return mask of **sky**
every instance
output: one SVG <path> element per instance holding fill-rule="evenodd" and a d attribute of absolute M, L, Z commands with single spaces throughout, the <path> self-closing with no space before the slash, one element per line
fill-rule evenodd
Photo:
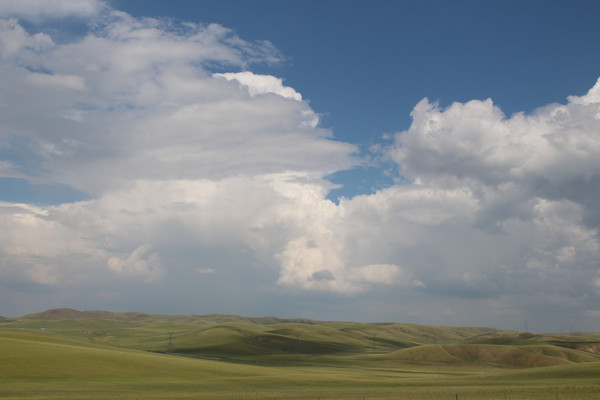
<path fill-rule="evenodd" d="M 491 327 L 535 331 L 600 331 L 600 24 L 600 2 L 583 1 L 293 1 L 0 0 L 0 315 L 13 317 L 57 307 L 171 314 L 229 313 L 248 316 Z"/>

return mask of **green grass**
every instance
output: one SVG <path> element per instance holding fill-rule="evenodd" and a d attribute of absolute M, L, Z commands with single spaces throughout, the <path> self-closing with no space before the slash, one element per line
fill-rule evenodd
<path fill-rule="evenodd" d="M 116 314 L 102 312 L 84 313 L 68 310 L 17 318 L 0 324 L 0 399 L 322 399 L 410 399 L 417 400 L 450 399 L 489 400 L 600 399 L 600 366 L 595 354 L 598 335 L 520 335 L 515 332 L 496 332 L 483 328 L 456 328 L 394 324 L 371 324 L 286 320 L 271 317 L 250 319 L 236 316 L 160 316 L 136 313 Z M 172 351 L 181 355 L 156 353 L 167 351 L 170 331 L 172 335 Z M 374 336 L 379 344 L 373 349 Z"/>
<path fill-rule="evenodd" d="M 483 370 L 474 368 L 423 367 L 377 368 L 312 366 L 308 367 L 265 367 L 173 356 L 88 344 L 81 342 L 20 333 L 0 333 L 0 348 L 3 361 L 0 365 L 0 398 L 89 399 L 133 399 L 137 398 L 152 399 L 340 399 L 456 399 L 498 399 L 532 399 L 563 398 L 592 399 L 600 395 L 597 383 L 600 364 L 592 364 L 512 371 Z"/>

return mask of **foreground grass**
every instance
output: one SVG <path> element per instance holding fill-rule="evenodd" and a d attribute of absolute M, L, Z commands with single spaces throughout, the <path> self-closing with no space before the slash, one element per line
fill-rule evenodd
<path fill-rule="evenodd" d="M 489 400 L 596 399 L 600 397 L 600 364 L 592 363 L 522 370 L 514 370 L 461 366 L 440 366 L 400 363 L 379 368 L 356 366 L 349 360 L 346 367 L 310 366 L 260 366 L 151 353 L 127 349 L 122 349 L 47 336 L 15 332 L 0 332 L 0 398 L 7 399 L 271 399 L 406 399 L 420 400 L 455 399 Z"/>

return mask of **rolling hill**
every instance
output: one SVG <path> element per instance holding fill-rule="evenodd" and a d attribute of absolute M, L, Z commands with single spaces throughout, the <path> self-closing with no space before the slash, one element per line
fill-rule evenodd
<path fill-rule="evenodd" d="M 499 366 L 515 368 L 532 367 L 543 367 L 577 363 L 596 362 L 600 361 L 599 357 L 582 351 L 559 347 L 551 345 L 526 345 L 522 346 L 502 345 L 462 344 L 454 344 L 450 345 L 431 345 L 419 346 L 395 352 L 385 356 L 389 359 L 404 361 L 423 362 L 453 365 L 462 364 L 475 364 Z"/>
<path fill-rule="evenodd" d="M 416 400 L 459 399 L 468 398 L 486 400 L 502 398 L 540 400 L 550 398 L 596 399 L 600 393 L 597 383 L 600 366 L 598 351 L 600 335 L 592 333 L 572 335 L 539 335 L 481 328 L 462 328 L 389 323 L 375 324 L 289 319 L 270 317 L 250 318 L 232 315 L 181 316 L 56 309 L 5 320 L 0 325 L 0 398 L 89 399 L 283 399 L 386 399 L 409 398 Z"/>
<path fill-rule="evenodd" d="M 340 365 L 351 359 L 354 364 L 367 365 L 398 363 L 453 365 L 474 365 L 519 368 L 537 367 L 600 361 L 600 334 L 574 335 L 540 335 L 484 328 L 435 326 L 393 323 L 366 323 L 323 321 L 303 319 L 282 319 L 274 317 L 247 317 L 220 314 L 200 315 L 163 315 L 134 312 L 84 311 L 63 308 L 54 309 L 9 320 L 0 325 L 0 332 L 43 333 L 46 337 L 71 339 L 83 342 L 160 353 L 172 353 L 186 356 L 266 364 L 317 364 L 326 362 L 332 365 Z"/>

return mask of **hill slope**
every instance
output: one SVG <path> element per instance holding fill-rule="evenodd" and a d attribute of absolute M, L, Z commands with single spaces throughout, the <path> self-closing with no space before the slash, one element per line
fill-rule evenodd
<path fill-rule="evenodd" d="M 485 371 L 462 366 L 442 369 L 420 366 L 416 369 L 381 367 L 358 368 L 349 364 L 342 367 L 315 366 L 309 367 L 265 367 L 151 353 L 98 345 L 37 334 L 0 331 L 0 353 L 3 361 L 0 365 L 0 397 L 9 399 L 26 398 L 42 398 L 46 400 L 83 399 L 225 399 L 279 399 L 283 398 L 304 399 L 350 399 L 367 398 L 390 399 L 405 398 L 420 399 L 473 398 L 488 400 L 502 398 L 540 400 L 550 398 L 576 398 L 580 400 L 596 399 L 598 394 L 597 379 L 600 363 L 581 364 L 523 370 L 508 370 L 489 369 Z"/>
<path fill-rule="evenodd" d="M 385 358 L 401 361 L 412 361 L 445 364 L 479 364 L 510 367 L 542 367 L 578 363 L 596 362 L 600 361 L 599 357 L 582 351 L 563 348 L 551 345 L 529 345 L 521 346 L 499 345 L 463 344 L 455 344 L 451 345 L 433 345 L 419 346 L 391 353 Z"/>
<path fill-rule="evenodd" d="M 586 363 L 600 360 L 600 335 L 537 335 L 481 328 L 464 328 L 391 323 L 368 324 L 364 323 L 320 321 L 301 319 L 281 319 L 274 317 L 246 317 L 216 314 L 206 315 L 172 316 L 131 312 L 81 311 L 70 309 L 53 309 L 0 323 L 0 332 L 42 332 L 47 337 L 75 339 L 84 342 L 155 352 L 167 352 L 199 357 L 258 363 L 299 364 L 322 364 L 341 365 L 351 359 L 353 363 L 363 365 L 410 363 L 457 365 L 489 365 L 507 367 L 535 367 L 575 363 Z"/>

